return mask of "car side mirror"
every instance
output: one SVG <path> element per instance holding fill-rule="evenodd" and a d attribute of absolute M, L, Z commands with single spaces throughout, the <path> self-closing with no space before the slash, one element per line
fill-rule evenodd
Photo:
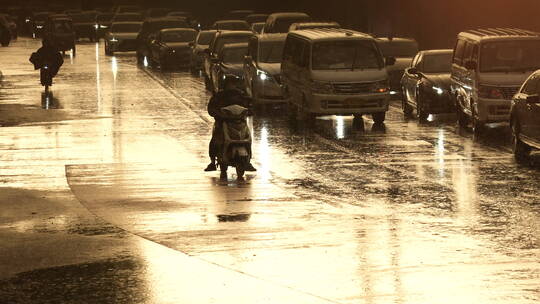
<path fill-rule="evenodd" d="M 540 96 L 537 94 L 533 95 L 531 95 L 527 96 L 526 101 L 528 103 L 534 103 L 532 104 L 540 103 Z"/>
<path fill-rule="evenodd" d="M 476 64 L 477 66 L 476 62 L 471 60 L 472 61 L 466 61 L 465 64 L 465 68 L 468 70 L 475 70 L 476 68 Z"/>
<path fill-rule="evenodd" d="M 410 68 L 406 71 L 410 74 L 415 75 L 419 75 L 419 70 L 418 72 L 417 68 L 413 67 Z"/>
<path fill-rule="evenodd" d="M 385 60 L 385 65 L 388 66 L 393 66 L 396 62 L 396 58 L 394 57 L 386 57 Z"/>

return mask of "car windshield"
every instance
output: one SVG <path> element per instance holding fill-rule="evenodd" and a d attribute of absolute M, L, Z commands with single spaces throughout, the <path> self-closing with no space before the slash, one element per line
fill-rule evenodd
<path fill-rule="evenodd" d="M 55 21 L 54 22 L 54 28 L 55 32 L 64 33 L 69 33 L 73 31 L 71 22 L 67 20 L 57 20 Z"/>
<path fill-rule="evenodd" d="M 481 45 L 480 68 L 480 72 L 520 72 L 536 70 L 540 68 L 540 40 L 527 40 L 517 41 L 510 41 L 488 42 Z"/>
<path fill-rule="evenodd" d="M 418 45 L 416 41 L 401 41 L 394 40 L 390 41 L 379 41 L 379 46 L 382 52 L 385 57 L 402 57 L 411 58 L 415 56 L 418 52 Z"/>
<path fill-rule="evenodd" d="M 140 30 L 141 29 L 141 25 L 139 24 L 113 24 L 111 30 L 111 32 L 120 33 L 138 33 Z"/>
<path fill-rule="evenodd" d="M 312 69 L 316 70 L 365 69 L 379 69 L 383 67 L 382 59 L 374 43 L 370 41 L 354 40 L 347 41 L 318 42 L 313 45 Z"/>
<path fill-rule="evenodd" d="M 232 48 L 228 49 L 223 50 L 223 63 L 230 64 L 239 64 L 243 62 L 244 58 L 247 54 L 247 48 Z"/>
<path fill-rule="evenodd" d="M 95 18 L 95 15 L 93 14 L 80 14 L 78 15 L 73 15 L 73 21 L 79 23 L 87 23 L 94 22 Z"/>
<path fill-rule="evenodd" d="M 216 25 L 216 29 L 219 30 L 249 30 L 249 27 L 247 23 L 245 22 L 225 22 L 223 23 L 217 23 Z"/>
<path fill-rule="evenodd" d="M 150 33 L 161 30 L 161 29 L 174 28 L 187 28 L 188 26 L 186 22 L 182 20 L 162 20 L 164 21 L 160 21 L 153 23 L 149 24 L 147 31 Z"/>
<path fill-rule="evenodd" d="M 165 42 L 191 42 L 195 40 L 197 33 L 197 32 L 193 30 L 194 31 L 183 31 L 167 32 L 163 32 L 162 35 L 162 41 Z"/>
<path fill-rule="evenodd" d="M 426 73 L 450 73 L 451 68 L 452 64 L 452 59 L 453 53 L 448 53 L 446 54 L 436 54 L 428 55 L 424 56 L 423 61 L 422 71 Z"/>
<path fill-rule="evenodd" d="M 214 37 L 216 33 L 214 32 L 200 32 L 197 42 L 200 45 L 209 45 Z"/>
<path fill-rule="evenodd" d="M 282 63 L 282 58 L 285 41 L 281 42 L 263 43 L 260 45 L 259 56 L 258 61 L 264 63 Z"/>

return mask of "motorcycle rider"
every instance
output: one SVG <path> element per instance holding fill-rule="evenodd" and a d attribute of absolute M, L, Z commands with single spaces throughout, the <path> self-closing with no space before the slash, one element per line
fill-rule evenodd
<path fill-rule="evenodd" d="M 47 65 L 51 74 L 51 78 L 56 76 L 60 68 L 64 62 L 62 55 L 53 44 L 49 39 L 45 38 L 42 42 L 42 47 L 37 50 L 36 52 L 31 55 L 30 60 L 36 70 L 41 68 L 41 81 L 42 85 L 46 85 L 43 83 L 44 79 L 44 74 L 45 72 L 43 68 Z"/>
<path fill-rule="evenodd" d="M 215 120 L 212 138 L 209 144 L 209 151 L 210 163 L 205 170 L 207 172 L 217 170 L 216 161 L 220 148 L 220 143 L 223 142 L 223 120 L 220 116 L 220 109 L 232 105 L 239 105 L 249 109 L 249 99 L 244 96 L 241 91 L 237 89 L 239 80 L 231 76 L 227 76 L 223 82 L 223 89 L 214 95 L 210 100 L 208 106 L 208 112 Z M 257 171 L 250 162 L 245 171 Z"/>

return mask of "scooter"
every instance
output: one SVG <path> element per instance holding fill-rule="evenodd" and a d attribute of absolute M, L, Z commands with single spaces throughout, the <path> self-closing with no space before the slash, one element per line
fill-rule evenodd
<path fill-rule="evenodd" d="M 233 105 L 222 108 L 220 118 L 223 118 L 223 142 L 219 153 L 217 159 L 221 172 L 221 177 L 226 177 L 228 167 L 235 167 L 238 179 L 243 179 L 244 174 L 250 163 L 252 155 L 251 150 L 252 137 L 251 136 L 251 131 L 247 123 L 247 117 L 249 113 L 248 109 L 239 105 Z"/>
<path fill-rule="evenodd" d="M 45 93 L 48 94 L 49 92 L 49 87 L 52 86 L 52 78 L 53 80 L 52 72 L 49 65 L 47 64 L 45 64 L 40 70 L 40 79 L 41 85 L 45 86 Z"/>

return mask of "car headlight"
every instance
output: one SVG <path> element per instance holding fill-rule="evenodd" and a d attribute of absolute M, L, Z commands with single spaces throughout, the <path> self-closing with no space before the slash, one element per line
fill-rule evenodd
<path fill-rule="evenodd" d="M 260 70 L 257 70 L 257 74 L 260 80 L 262 81 L 271 80 L 272 78 L 272 76 L 264 71 Z"/>
<path fill-rule="evenodd" d="M 99 28 L 105 29 L 109 27 L 104 25 L 99 25 Z"/>
<path fill-rule="evenodd" d="M 96 24 L 94 25 L 95 29 L 98 29 L 100 27 L 98 26 L 100 25 Z"/>
<path fill-rule="evenodd" d="M 117 41 L 119 40 L 114 37 L 113 36 L 110 40 L 110 42 L 119 42 Z"/>
<path fill-rule="evenodd" d="M 42 29 L 43 27 L 43 25 L 38 25 L 36 26 L 38 29 Z"/>
<path fill-rule="evenodd" d="M 489 86 L 480 85 L 479 87 L 478 94 L 480 98 L 497 99 L 504 99 L 504 95 L 502 90 L 500 88 Z"/>
<path fill-rule="evenodd" d="M 371 92 L 376 93 L 386 93 L 390 91 L 389 83 L 388 80 L 382 80 L 384 81 L 380 81 L 373 84 L 371 88 Z"/>
<path fill-rule="evenodd" d="M 329 82 L 318 81 L 314 80 L 311 84 L 312 90 L 316 93 L 324 94 L 328 94 L 333 93 L 333 85 Z"/>
<path fill-rule="evenodd" d="M 442 95 L 444 93 L 444 89 L 441 88 L 436 86 L 433 86 L 432 88 L 438 95 Z"/>

